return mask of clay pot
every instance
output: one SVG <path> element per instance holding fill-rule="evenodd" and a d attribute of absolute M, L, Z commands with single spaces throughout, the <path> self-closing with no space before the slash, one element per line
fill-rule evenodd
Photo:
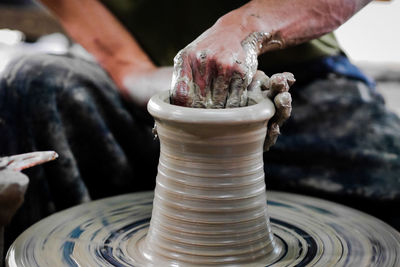
<path fill-rule="evenodd" d="M 263 162 L 263 145 L 266 134 L 268 121 L 273 115 L 275 111 L 274 105 L 269 99 L 265 99 L 251 106 L 228 109 L 199 109 L 182 107 L 169 104 L 168 92 L 164 92 L 153 97 L 148 104 L 148 109 L 156 122 L 156 129 L 161 145 L 161 149 L 151 222 L 147 237 L 138 245 L 146 265 L 153 264 L 157 266 L 188 264 L 200 265 L 243 264 L 265 265 L 276 260 L 282 250 L 271 231 L 267 209 Z"/>

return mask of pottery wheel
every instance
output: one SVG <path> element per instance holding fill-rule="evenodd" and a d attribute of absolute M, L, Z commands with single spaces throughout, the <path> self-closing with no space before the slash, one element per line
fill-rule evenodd
<path fill-rule="evenodd" d="M 80 205 L 55 214 L 35 224 L 18 237 L 8 251 L 7 262 L 9 267 L 20 266 L 136 266 L 135 254 L 137 242 L 145 237 L 149 225 L 152 208 L 153 192 L 145 192 L 118 196 Z M 288 193 L 268 192 L 268 204 L 272 227 L 276 239 L 283 244 L 284 250 L 279 259 L 270 266 L 400 266 L 400 234 L 391 227 L 375 218 L 363 213 L 328 201 Z"/>

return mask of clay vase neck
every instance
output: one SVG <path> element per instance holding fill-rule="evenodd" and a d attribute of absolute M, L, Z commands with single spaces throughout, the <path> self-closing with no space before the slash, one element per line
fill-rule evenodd
<path fill-rule="evenodd" d="M 258 265 L 272 263 L 279 255 L 281 248 L 275 241 L 270 227 L 267 209 L 263 162 L 263 144 L 265 139 L 268 119 L 274 114 L 274 105 L 267 99 L 252 106 L 239 108 L 215 110 L 179 107 L 169 104 L 167 92 L 152 98 L 148 105 L 149 111 L 155 119 L 157 132 L 161 144 L 161 148 L 151 222 L 147 236 L 139 248 L 146 262 L 157 266 L 214 265 L 224 265 L 251 264 Z"/>

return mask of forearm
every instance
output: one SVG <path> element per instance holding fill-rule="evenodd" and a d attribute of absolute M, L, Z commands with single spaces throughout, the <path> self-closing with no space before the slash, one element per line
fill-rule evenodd
<path fill-rule="evenodd" d="M 55 14 L 69 35 L 91 53 L 98 61 L 110 74 L 117 84 L 122 87 L 122 81 L 125 75 L 131 72 L 142 72 L 155 67 L 151 61 L 134 39 L 108 10 L 100 3 L 96 0 L 39 0 L 45 5 Z"/>
<path fill-rule="evenodd" d="M 239 33 L 239 39 L 243 40 L 254 33 L 264 34 L 264 36 L 258 36 L 261 45 L 258 50 L 258 54 L 294 45 L 311 40 L 334 30 L 342 24 L 360 9 L 370 2 L 370 0 L 265 0 L 253 0 L 244 6 L 225 15 L 215 24 L 224 27 L 235 27 L 240 29 Z"/>

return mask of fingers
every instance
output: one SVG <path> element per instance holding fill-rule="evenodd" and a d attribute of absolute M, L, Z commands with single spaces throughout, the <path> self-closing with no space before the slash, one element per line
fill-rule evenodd
<path fill-rule="evenodd" d="M 231 69 L 226 65 L 215 62 L 217 61 L 204 50 L 195 57 L 191 59 L 193 63 L 192 69 L 194 92 L 192 107 L 213 108 L 225 108 L 227 99 L 231 73 Z"/>
<path fill-rule="evenodd" d="M 267 96 L 274 101 L 276 109 L 275 115 L 271 120 L 272 123 L 277 123 L 280 127 L 286 119 L 287 120 L 290 116 L 292 108 L 291 103 L 292 101 L 290 93 L 288 92 L 290 87 L 295 81 L 293 74 L 286 72 L 272 75 L 270 79 L 266 82 L 267 92 Z"/>
<path fill-rule="evenodd" d="M 269 80 L 269 78 L 263 71 L 257 70 L 252 80 L 252 81 L 248 87 L 248 90 L 251 91 L 257 91 L 266 90 L 266 86 L 268 86 L 270 78 Z"/>
<path fill-rule="evenodd" d="M 264 151 L 268 151 L 270 147 L 276 143 L 277 139 L 280 134 L 280 128 L 282 125 L 290 116 L 292 108 L 291 103 L 292 101 L 290 93 L 286 92 L 283 92 L 274 97 L 275 111 L 275 115 L 271 119 L 268 124 L 267 136 L 264 145 Z"/>
<path fill-rule="evenodd" d="M 269 121 L 266 139 L 264 145 L 264 151 L 268 151 L 270 147 L 276 143 L 277 139 L 280 134 L 280 127 L 290 116 L 292 108 L 291 103 L 292 101 L 290 93 L 286 92 L 282 92 L 275 96 L 274 101 L 275 106 L 276 110 L 274 117 Z"/>
<path fill-rule="evenodd" d="M 34 152 L 22 154 L 11 156 L 5 158 L 1 158 L 2 162 L 7 162 L 6 167 L 15 171 L 20 171 L 24 169 L 29 168 L 55 159 L 59 156 L 56 152 L 52 151 L 42 151 L 40 152 Z"/>
<path fill-rule="evenodd" d="M 201 108 L 206 108 L 207 104 L 211 102 L 211 80 L 215 63 L 215 61 L 211 59 L 206 51 L 201 51 L 195 55 L 190 55 L 188 59 L 191 63 L 191 67 L 193 80 L 193 93 L 192 97 L 193 101 L 190 107 Z"/>
<path fill-rule="evenodd" d="M 276 111 L 274 116 L 270 120 L 268 124 L 267 136 L 264 145 L 264 150 L 268 151 L 272 145 L 274 145 L 280 133 L 280 127 L 290 116 L 292 109 L 292 99 L 290 94 L 288 91 L 290 87 L 295 81 L 293 74 L 286 72 L 272 75 L 270 79 L 266 82 L 267 96 L 274 101 Z"/>
<path fill-rule="evenodd" d="M 188 46 L 177 54 L 174 60 L 174 69 L 170 93 L 171 103 L 182 106 L 202 108 L 215 108 L 238 107 L 247 105 L 247 88 L 249 80 L 248 75 L 248 67 L 244 66 L 241 60 L 237 60 L 235 55 L 230 54 L 217 58 L 216 53 L 208 50 L 196 51 L 196 48 Z"/>
<path fill-rule="evenodd" d="M 266 86 L 268 86 L 269 78 L 264 72 L 258 70 L 254 76 L 251 83 L 250 84 L 247 88 L 248 94 L 248 105 L 252 105 L 257 103 L 261 101 L 264 97 L 263 90 L 267 90 Z"/>
<path fill-rule="evenodd" d="M 290 87 L 294 84 L 296 80 L 293 74 L 288 72 L 284 72 L 283 74 L 284 74 Z"/>
<path fill-rule="evenodd" d="M 276 113 L 274 117 L 274 121 L 280 126 L 289 118 L 292 110 L 292 99 L 290 93 L 286 92 L 283 92 L 274 97 L 274 101 L 276 109 Z"/>
<path fill-rule="evenodd" d="M 230 82 L 228 98 L 226 104 L 226 108 L 231 108 L 243 106 L 247 105 L 247 92 L 246 88 L 247 88 L 246 80 L 243 76 L 236 72 L 232 75 Z"/>
<path fill-rule="evenodd" d="M 218 68 L 218 74 L 212 83 L 212 100 L 209 106 L 207 107 L 214 108 L 225 108 L 227 102 L 229 86 L 230 76 L 229 72 L 223 69 L 222 65 L 221 67 Z"/>
<path fill-rule="evenodd" d="M 174 70 L 170 95 L 172 104 L 190 107 L 201 108 L 225 108 L 227 101 L 232 78 L 237 77 L 232 75 L 232 68 L 229 64 L 217 63 L 214 57 L 207 51 L 201 51 L 196 54 L 188 54 L 184 49 L 174 58 Z M 233 83 L 234 91 L 239 97 L 238 102 L 233 95 L 231 100 L 240 104 L 240 97 L 245 87 L 241 83 L 242 79 L 236 79 Z"/>
<path fill-rule="evenodd" d="M 276 123 L 270 123 L 268 127 L 267 135 L 264 144 L 264 151 L 268 151 L 272 145 L 273 146 L 276 143 L 277 139 L 280 134 L 280 128 L 278 124 Z"/>
<path fill-rule="evenodd" d="M 189 63 L 188 56 L 182 49 L 174 58 L 174 68 L 172 80 L 171 84 L 170 99 L 171 103 L 176 105 L 185 106 L 189 106 L 189 107 L 193 105 L 193 99 L 194 91 L 192 71 L 191 67 Z"/>
<path fill-rule="evenodd" d="M 192 107 L 220 108 L 245 106 L 247 104 L 246 83 L 245 74 L 242 74 L 243 72 L 239 63 L 230 61 L 218 61 L 211 55 L 206 54 L 194 59 L 193 70 L 194 87 L 199 89 L 203 98 L 201 100 L 202 104 Z"/>
<path fill-rule="evenodd" d="M 278 94 L 282 92 L 288 92 L 288 91 L 290 87 L 295 81 L 294 75 L 290 73 L 286 72 L 282 73 L 280 73 L 272 75 L 268 82 L 267 86 L 268 90 L 267 95 L 268 98 L 272 99 Z"/>

